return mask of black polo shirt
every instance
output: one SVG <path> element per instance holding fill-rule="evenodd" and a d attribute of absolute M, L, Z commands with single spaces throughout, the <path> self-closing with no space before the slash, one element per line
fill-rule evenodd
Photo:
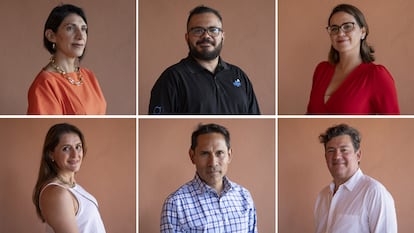
<path fill-rule="evenodd" d="M 253 89 L 252 85 L 246 74 L 239 67 L 224 62 L 220 57 L 218 65 L 214 73 L 212 73 L 196 62 L 192 57 L 188 56 L 176 64 L 166 69 L 159 78 L 152 89 L 149 110 L 149 114 L 260 114 L 259 107 Z"/>

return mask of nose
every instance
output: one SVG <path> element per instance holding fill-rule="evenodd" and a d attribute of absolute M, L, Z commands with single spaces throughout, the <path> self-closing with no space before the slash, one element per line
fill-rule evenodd
<path fill-rule="evenodd" d="M 70 157 L 78 157 L 80 155 L 80 151 L 73 147 L 71 147 L 70 152 Z"/>
<path fill-rule="evenodd" d="M 75 35 L 76 39 L 80 39 L 78 40 L 84 39 L 84 34 L 81 28 L 76 28 Z"/>
<path fill-rule="evenodd" d="M 210 37 L 211 39 L 210 33 L 209 35 L 208 30 L 204 30 L 204 31 L 200 36 L 200 38 Z"/>
<path fill-rule="evenodd" d="M 337 34 L 337 35 L 341 35 L 341 36 L 346 34 L 342 28 L 339 28 L 339 30 Z"/>
<path fill-rule="evenodd" d="M 214 154 L 210 154 L 208 158 L 208 166 L 210 166 L 214 167 L 216 165 L 217 161 L 217 159 L 215 155 Z"/>
<path fill-rule="evenodd" d="M 342 153 L 340 149 L 339 148 L 335 150 L 332 157 L 334 158 L 332 159 L 337 159 L 341 157 L 342 155 Z"/>

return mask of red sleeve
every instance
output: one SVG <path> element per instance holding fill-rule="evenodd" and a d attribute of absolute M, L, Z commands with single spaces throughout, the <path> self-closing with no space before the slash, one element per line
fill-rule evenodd
<path fill-rule="evenodd" d="M 373 71 L 372 77 L 374 78 L 373 85 L 375 89 L 373 93 L 377 93 L 373 97 L 373 105 L 375 108 L 377 114 L 388 114 L 399 115 L 400 111 L 398 103 L 398 98 L 393 77 L 385 67 L 381 65 L 376 65 L 376 67 Z"/>

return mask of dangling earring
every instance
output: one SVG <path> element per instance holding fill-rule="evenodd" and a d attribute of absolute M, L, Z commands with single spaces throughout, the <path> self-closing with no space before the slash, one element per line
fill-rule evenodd
<path fill-rule="evenodd" d="M 55 44 L 54 42 L 52 45 L 53 50 L 55 50 L 56 45 Z"/>

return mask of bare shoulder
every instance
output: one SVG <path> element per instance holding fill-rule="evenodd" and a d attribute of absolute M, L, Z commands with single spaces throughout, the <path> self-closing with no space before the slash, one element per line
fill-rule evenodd
<path fill-rule="evenodd" d="M 72 196 L 69 191 L 65 188 L 61 186 L 55 185 L 47 185 L 49 186 L 45 187 L 41 194 L 40 199 L 40 201 L 41 205 L 50 203 L 55 204 L 59 204 L 59 201 L 60 202 L 70 201 L 71 203 L 72 197 Z M 64 203 L 60 203 L 61 204 L 63 204 Z"/>
<path fill-rule="evenodd" d="M 43 191 L 40 197 L 40 202 L 39 202 L 42 215 L 46 221 L 56 232 L 61 232 L 63 229 L 63 232 L 77 232 L 76 215 L 76 210 L 75 199 L 68 189 L 57 185 L 48 185 Z"/>

